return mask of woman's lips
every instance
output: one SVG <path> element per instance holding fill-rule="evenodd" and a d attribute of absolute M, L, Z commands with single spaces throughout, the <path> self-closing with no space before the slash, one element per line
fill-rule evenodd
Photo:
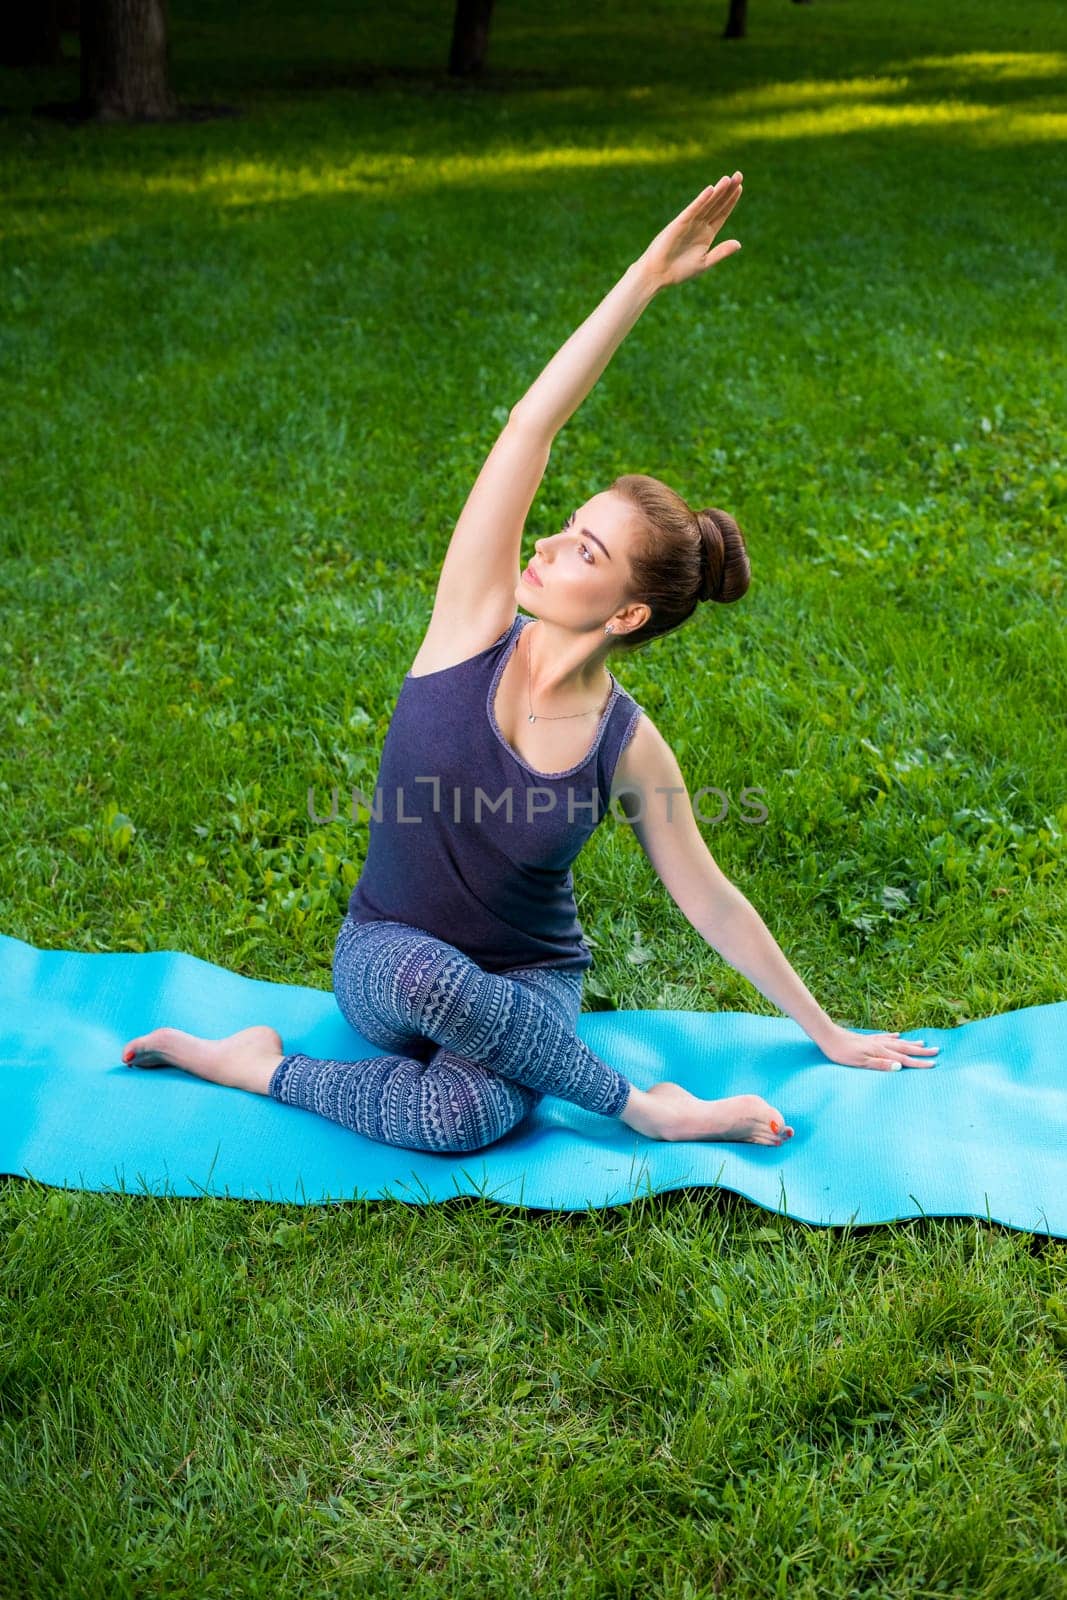
<path fill-rule="evenodd" d="M 531 567 L 528 566 L 524 571 L 523 576 L 530 582 L 539 587 L 544 586 L 536 575 Z"/>

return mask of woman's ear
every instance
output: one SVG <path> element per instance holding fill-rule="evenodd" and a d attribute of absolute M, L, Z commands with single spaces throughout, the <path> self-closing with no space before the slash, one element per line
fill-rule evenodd
<path fill-rule="evenodd" d="M 634 632 L 645 626 L 651 617 L 651 609 L 646 603 L 636 603 L 624 610 L 615 627 L 614 631 L 621 636 L 627 633 Z"/>

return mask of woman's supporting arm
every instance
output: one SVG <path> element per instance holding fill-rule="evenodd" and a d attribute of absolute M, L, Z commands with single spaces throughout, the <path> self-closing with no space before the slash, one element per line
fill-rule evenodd
<path fill-rule="evenodd" d="M 754 984 L 765 996 L 800 1025 L 827 1058 L 842 1065 L 879 1070 L 898 1070 L 902 1067 L 929 1068 L 937 1063 L 920 1058 L 937 1055 L 939 1047 L 901 1038 L 899 1032 L 860 1033 L 833 1022 L 796 974 L 757 911 L 733 884 L 725 901 L 720 898 L 713 927 L 702 925 L 697 929 L 725 960 Z"/>
<path fill-rule="evenodd" d="M 739 889 L 731 884 L 728 892 L 717 900 L 713 922 L 696 928 L 712 947 L 776 1006 L 792 1018 L 820 1048 L 829 1040 L 836 1026 L 795 972 L 760 915 Z"/>

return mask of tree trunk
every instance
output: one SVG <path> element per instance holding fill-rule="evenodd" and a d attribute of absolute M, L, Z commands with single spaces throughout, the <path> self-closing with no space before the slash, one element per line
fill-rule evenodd
<path fill-rule="evenodd" d="M 54 66 L 62 62 L 59 20 L 57 0 L 9 0 L 9 4 L 0 8 L 0 66 L 11 68 Z"/>
<path fill-rule="evenodd" d="M 747 0 L 730 0 L 728 19 L 722 36 L 724 39 L 743 38 L 747 36 Z"/>
<path fill-rule="evenodd" d="M 448 74 L 456 76 L 477 76 L 482 70 L 486 60 L 493 0 L 456 0 L 453 29 L 448 66 Z"/>
<path fill-rule="evenodd" d="M 167 0 L 84 0 L 81 9 L 81 108 L 83 116 L 103 121 L 164 120 L 178 116 L 178 103 L 170 88 Z"/>

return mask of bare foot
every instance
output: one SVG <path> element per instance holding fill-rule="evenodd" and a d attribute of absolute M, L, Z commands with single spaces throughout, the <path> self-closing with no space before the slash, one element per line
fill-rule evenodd
<path fill-rule="evenodd" d="M 264 1094 L 268 1093 L 270 1079 L 283 1056 L 282 1040 L 277 1031 L 266 1025 L 256 1025 L 221 1039 L 203 1039 L 173 1027 L 160 1027 L 129 1041 L 123 1048 L 122 1056 L 127 1065 L 138 1067 L 174 1066 L 211 1081 Z"/>
<path fill-rule="evenodd" d="M 714 1100 L 700 1099 L 671 1081 L 653 1085 L 646 1093 L 634 1088 L 620 1116 L 626 1124 L 651 1137 L 671 1141 L 707 1140 L 779 1146 L 793 1136 L 794 1130 L 779 1111 L 757 1095 L 745 1094 Z"/>

